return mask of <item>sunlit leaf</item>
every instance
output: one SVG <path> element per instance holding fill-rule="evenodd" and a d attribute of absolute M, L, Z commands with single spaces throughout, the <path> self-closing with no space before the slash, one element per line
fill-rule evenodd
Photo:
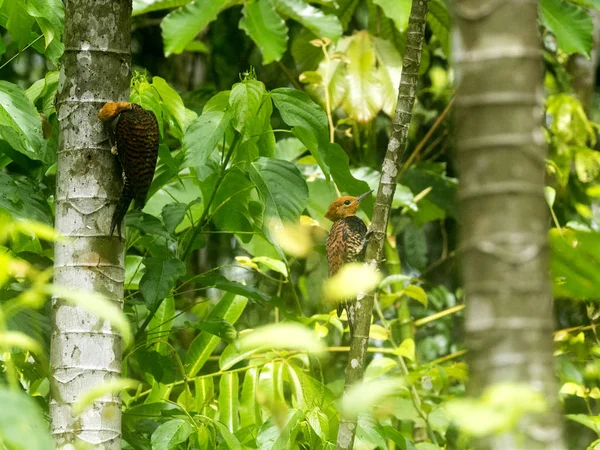
<path fill-rule="evenodd" d="M 402 291 L 403 294 L 417 301 L 427 307 L 427 293 L 420 286 L 414 285 L 407 285 Z"/>
<path fill-rule="evenodd" d="M 225 425 L 231 433 L 235 432 L 239 427 L 239 378 L 237 373 L 228 372 L 222 375 L 219 386 L 220 387 L 219 400 L 219 421 Z"/>
<path fill-rule="evenodd" d="M 263 56 L 263 64 L 268 64 L 274 61 L 278 61 L 283 55 L 287 47 L 287 34 L 288 30 L 284 20 L 277 14 L 271 0 L 257 0 L 253 2 L 246 3 L 243 9 L 243 17 L 240 21 L 240 28 L 244 29 L 257 45 L 260 49 Z"/>
<path fill-rule="evenodd" d="M 376 408 L 383 408 L 385 403 L 404 389 L 405 383 L 403 379 L 399 378 L 378 377 L 374 380 L 361 383 L 352 386 L 342 400 L 342 413 L 347 417 L 356 417 L 360 414 L 371 412 Z"/>
<path fill-rule="evenodd" d="M 161 26 L 164 43 L 165 53 L 167 55 L 181 53 L 189 42 L 193 40 L 208 24 L 215 20 L 219 12 L 231 4 L 228 0 L 195 0 L 182 7 L 171 12 L 161 21 Z"/>
<path fill-rule="evenodd" d="M 153 309 L 157 304 L 165 298 L 174 287 L 177 279 L 186 273 L 186 268 L 184 263 L 180 260 L 176 258 L 162 259 L 149 257 L 144 259 L 144 263 L 146 270 L 140 282 L 140 291 L 148 308 Z"/>
<path fill-rule="evenodd" d="M 163 449 L 175 449 L 179 443 L 185 442 L 194 429 L 186 420 L 177 418 L 168 421 L 158 426 L 154 431 L 151 438 L 152 448 Z"/>
<path fill-rule="evenodd" d="M 51 450 L 55 448 L 54 443 L 48 428 L 47 421 L 37 403 L 23 391 L 10 389 L 6 386 L 2 385 L 0 388 L 0 404 L 3 406 L 0 409 L 0 434 L 3 444 L 6 448 L 13 449 Z"/>
<path fill-rule="evenodd" d="M 25 94 L 24 90 L 18 86 L 9 82 L 0 80 L 0 137 L 4 140 L 15 150 L 34 160 L 42 160 L 43 156 L 40 152 L 43 142 L 42 131 L 42 124 L 38 113 L 35 107 Z"/>
<path fill-rule="evenodd" d="M 342 34 L 342 28 L 341 24 L 336 16 L 326 14 L 321 10 L 314 7 L 302 0 L 274 0 L 276 10 L 285 17 L 292 19 L 300 23 L 311 31 L 316 35 L 322 37 L 326 37 L 335 40 Z"/>
<path fill-rule="evenodd" d="M 297 323 L 286 322 L 274 324 L 263 326 L 241 336 L 239 342 L 241 351 L 259 348 L 284 349 L 305 351 L 318 354 L 324 352 L 324 345 L 312 330 Z"/>
<path fill-rule="evenodd" d="M 577 6 L 572 3 L 565 0 L 542 0 L 540 4 L 540 17 L 542 24 L 548 28 L 556 37 L 558 44 L 562 50 L 568 53 L 580 53 L 589 57 L 592 46 L 592 40 L 593 26 L 591 17 L 581 7 Z"/>
<path fill-rule="evenodd" d="M 382 278 L 381 273 L 362 264 L 357 263 L 345 264 L 333 277 L 327 280 L 324 285 L 324 291 L 325 297 L 331 301 L 340 301 L 350 298 L 354 298 L 360 293 L 365 293 L 370 291 L 377 287 Z"/>
<path fill-rule="evenodd" d="M 414 362 L 416 358 L 415 357 L 415 343 L 413 339 L 407 337 L 395 350 L 394 348 L 394 353 L 400 356 L 402 356 Z"/>

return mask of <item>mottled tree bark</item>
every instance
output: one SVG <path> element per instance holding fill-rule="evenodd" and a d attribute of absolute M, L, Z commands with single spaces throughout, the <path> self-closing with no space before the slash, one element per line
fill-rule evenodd
<path fill-rule="evenodd" d="M 382 173 L 377 194 L 370 230 L 371 234 L 366 247 L 365 263 L 376 270 L 382 259 L 387 227 L 392 201 L 395 191 L 399 169 L 407 142 L 408 133 L 411 120 L 419 71 L 429 0 L 413 0 L 408 26 L 406 47 L 395 115 L 392 125 L 392 132 L 382 167 Z M 346 370 L 346 390 L 354 384 L 361 381 L 363 377 L 374 298 L 374 294 L 358 295 L 356 306 L 356 327 L 352 337 Z M 337 441 L 337 449 L 353 449 L 357 421 L 341 418 Z"/>
<path fill-rule="evenodd" d="M 66 239 L 55 245 L 55 283 L 72 289 L 100 292 L 121 307 L 123 302 L 124 248 L 122 240 L 107 238 L 113 209 L 120 194 L 121 180 L 103 125 L 97 118 L 98 110 L 108 100 L 129 100 L 131 0 L 65 0 L 65 52 L 63 57 L 56 103 L 60 129 L 57 171 L 56 210 L 56 228 Z M 81 445 L 101 449 L 121 449 L 120 399 L 118 395 L 107 395 L 96 400 L 79 415 L 73 414 L 73 405 L 83 394 L 94 387 L 119 377 L 121 369 L 121 339 L 108 323 L 75 306 L 54 297 L 52 305 L 51 382 L 51 400 L 50 404 L 51 426 L 57 448 L 61 449 Z"/>
<path fill-rule="evenodd" d="M 473 447 L 479 449 L 559 450 L 565 448 L 562 439 L 561 409 L 558 399 L 554 368 L 552 332 L 554 328 L 551 287 L 549 278 L 547 233 L 548 229 L 548 207 L 544 198 L 546 143 L 542 132 L 543 108 L 543 70 L 540 38 L 537 25 L 538 5 L 536 1 L 458 0 L 451 3 L 455 17 L 454 52 L 458 92 L 456 103 L 456 134 L 460 174 L 461 238 L 462 271 L 467 303 L 466 328 L 470 374 L 468 386 L 471 395 L 479 395 L 487 387 L 499 382 L 525 383 L 542 394 L 548 404 L 547 413 L 525 416 L 516 430 L 478 440 Z"/>

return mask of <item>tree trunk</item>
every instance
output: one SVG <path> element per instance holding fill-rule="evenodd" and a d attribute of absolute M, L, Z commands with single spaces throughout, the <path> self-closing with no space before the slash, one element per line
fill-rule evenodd
<path fill-rule="evenodd" d="M 489 437 L 476 443 L 476 449 L 501 449 L 554 450 L 563 449 L 561 414 L 554 371 L 552 332 L 554 328 L 552 299 L 548 263 L 548 207 L 544 198 L 546 143 L 542 132 L 543 110 L 543 73 L 541 45 L 537 24 L 538 4 L 533 1 L 459 0 L 451 3 L 455 18 L 454 46 L 458 87 L 456 115 L 458 161 L 460 170 L 461 238 L 462 272 L 467 303 L 466 326 L 470 373 L 468 389 L 472 395 L 479 395 L 487 387 L 499 382 L 524 383 L 542 394 L 548 405 L 547 413 L 524 417 L 517 431 Z"/>
<path fill-rule="evenodd" d="M 56 102 L 60 129 L 57 167 L 56 228 L 66 239 L 55 245 L 55 283 L 75 290 L 99 292 L 123 307 L 124 247 L 122 240 L 107 238 L 113 209 L 121 191 L 121 178 L 102 123 L 97 118 L 98 111 L 107 100 L 129 100 L 131 0 L 66 0 L 65 5 L 65 47 Z M 50 404 L 51 426 L 57 448 L 71 448 L 75 445 L 88 445 L 101 449 L 121 449 L 120 400 L 118 395 L 106 395 L 96 400 L 79 415 L 73 415 L 73 405 L 86 391 L 121 376 L 121 338 L 107 323 L 79 307 L 67 303 L 58 298 L 53 298 L 52 307 L 51 380 L 51 399 Z"/>
<path fill-rule="evenodd" d="M 411 120 L 419 71 L 429 0 L 413 0 L 408 24 L 406 50 L 404 57 L 395 116 L 392 125 L 392 131 L 382 166 L 382 171 L 370 228 L 371 235 L 366 248 L 365 261 L 370 267 L 377 268 L 382 259 L 390 210 L 396 187 L 399 169 L 407 142 L 408 133 Z M 373 294 L 357 297 L 356 310 L 356 326 L 352 337 L 346 370 L 346 378 L 345 391 L 363 378 L 365 361 L 369 339 L 369 333 L 374 300 Z M 337 441 L 337 449 L 353 449 L 356 430 L 356 421 L 341 418 Z"/>

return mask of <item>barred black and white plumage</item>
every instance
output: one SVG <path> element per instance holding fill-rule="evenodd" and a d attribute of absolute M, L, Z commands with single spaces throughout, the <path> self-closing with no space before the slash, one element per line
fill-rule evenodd
<path fill-rule="evenodd" d="M 113 120 L 112 131 L 117 153 L 122 169 L 124 182 L 122 192 L 114 211 L 111 223 L 110 236 L 112 236 L 116 227 L 120 238 L 121 236 L 121 225 L 130 204 L 134 199 L 136 208 L 141 208 L 145 205 L 146 197 L 152 183 L 158 155 L 159 131 L 157 120 L 153 112 L 146 110 L 139 105 L 128 102 L 108 102 L 99 113 L 99 118 L 104 121 Z"/>
<path fill-rule="evenodd" d="M 359 262 L 364 259 L 364 246 L 367 228 L 364 222 L 355 215 L 361 200 L 372 191 L 357 197 L 340 197 L 331 204 L 327 212 L 326 217 L 334 222 L 329 233 L 326 244 L 326 251 L 329 267 L 329 277 L 335 275 L 345 263 Z M 344 309 L 346 309 L 350 331 L 353 336 L 355 328 L 355 312 L 353 306 L 356 299 L 348 299 L 338 303 L 337 314 L 341 317 Z"/>

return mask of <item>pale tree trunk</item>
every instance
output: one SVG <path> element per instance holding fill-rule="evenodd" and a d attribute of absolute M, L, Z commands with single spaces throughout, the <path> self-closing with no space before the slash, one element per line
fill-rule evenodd
<path fill-rule="evenodd" d="M 413 0 L 408 25 L 406 46 L 395 114 L 392 125 L 392 131 L 382 166 L 382 171 L 370 228 L 371 235 L 366 247 L 365 263 L 376 270 L 383 257 L 386 230 L 400 166 L 407 141 L 419 72 L 429 0 Z M 356 308 L 356 325 L 351 341 L 346 370 L 345 393 L 351 386 L 363 380 L 366 353 L 368 347 L 371 318 L 374 302 L 374 294 L 369 294 L 357 297 Z M 356 430 L 356 420 L 341 418 L 336 447 L 341 450 L 353 448 Z"/>
<path fill-rule="evenodd" d="M 459 0 L 451 2 L 455 19 L 454 52 L 458 93 L 456 103 L 456 134 L 460 174 L 461 238 L 462 273 L 467 303 L 466 316 L 466 340 L 469 350 L 469 394 L 478 395 L 487 387 L 499 382 L 524 383 L 542 394 L 548 405 L 546 413 L 523 417 L 516 430 L 475 442 L 474 449 L 557 450 L 565 448 L 562 439 L 562 420 L 554 369 L 552 332 L 554 328 L 552 299 L 548 262 L 548 208 L 544 195 L 546 145 L 542 131 L 543 109 L 543 70 L 540 38 L 537 25 L 538 5 L 536 1 Z"/>
<path fill-rule="evenodd" d="M 57 114 L 60 126 L 57 172 L 56 211 L 56 230 L 67 238 L 55 245 L 55 283 L 72 289 L 100 292 L 121 307 L 123 303 L 124 245 L 119 239 L 107 237 L 113 209 L 120 194 L 121 179 L 102 124 L 97 118 L 98 111 L 106 101 L 129 100 L 131 0 L 65 0 L 65 47 L 57 96 Z M 108 324 L 78 307 L 67 304 L 55 297 L 52 303 L 51 383 L 50 413 L 52 430 L 57 448 L 62 449 L 80 445 L 101 449 L 121 449 L 121 403 L 118 395 L 107 395 L 97 399 L 78 416 L 72 413 L 74 403 L 91 388 L 119 377 L 121 369 L 121 338 Z"/>

